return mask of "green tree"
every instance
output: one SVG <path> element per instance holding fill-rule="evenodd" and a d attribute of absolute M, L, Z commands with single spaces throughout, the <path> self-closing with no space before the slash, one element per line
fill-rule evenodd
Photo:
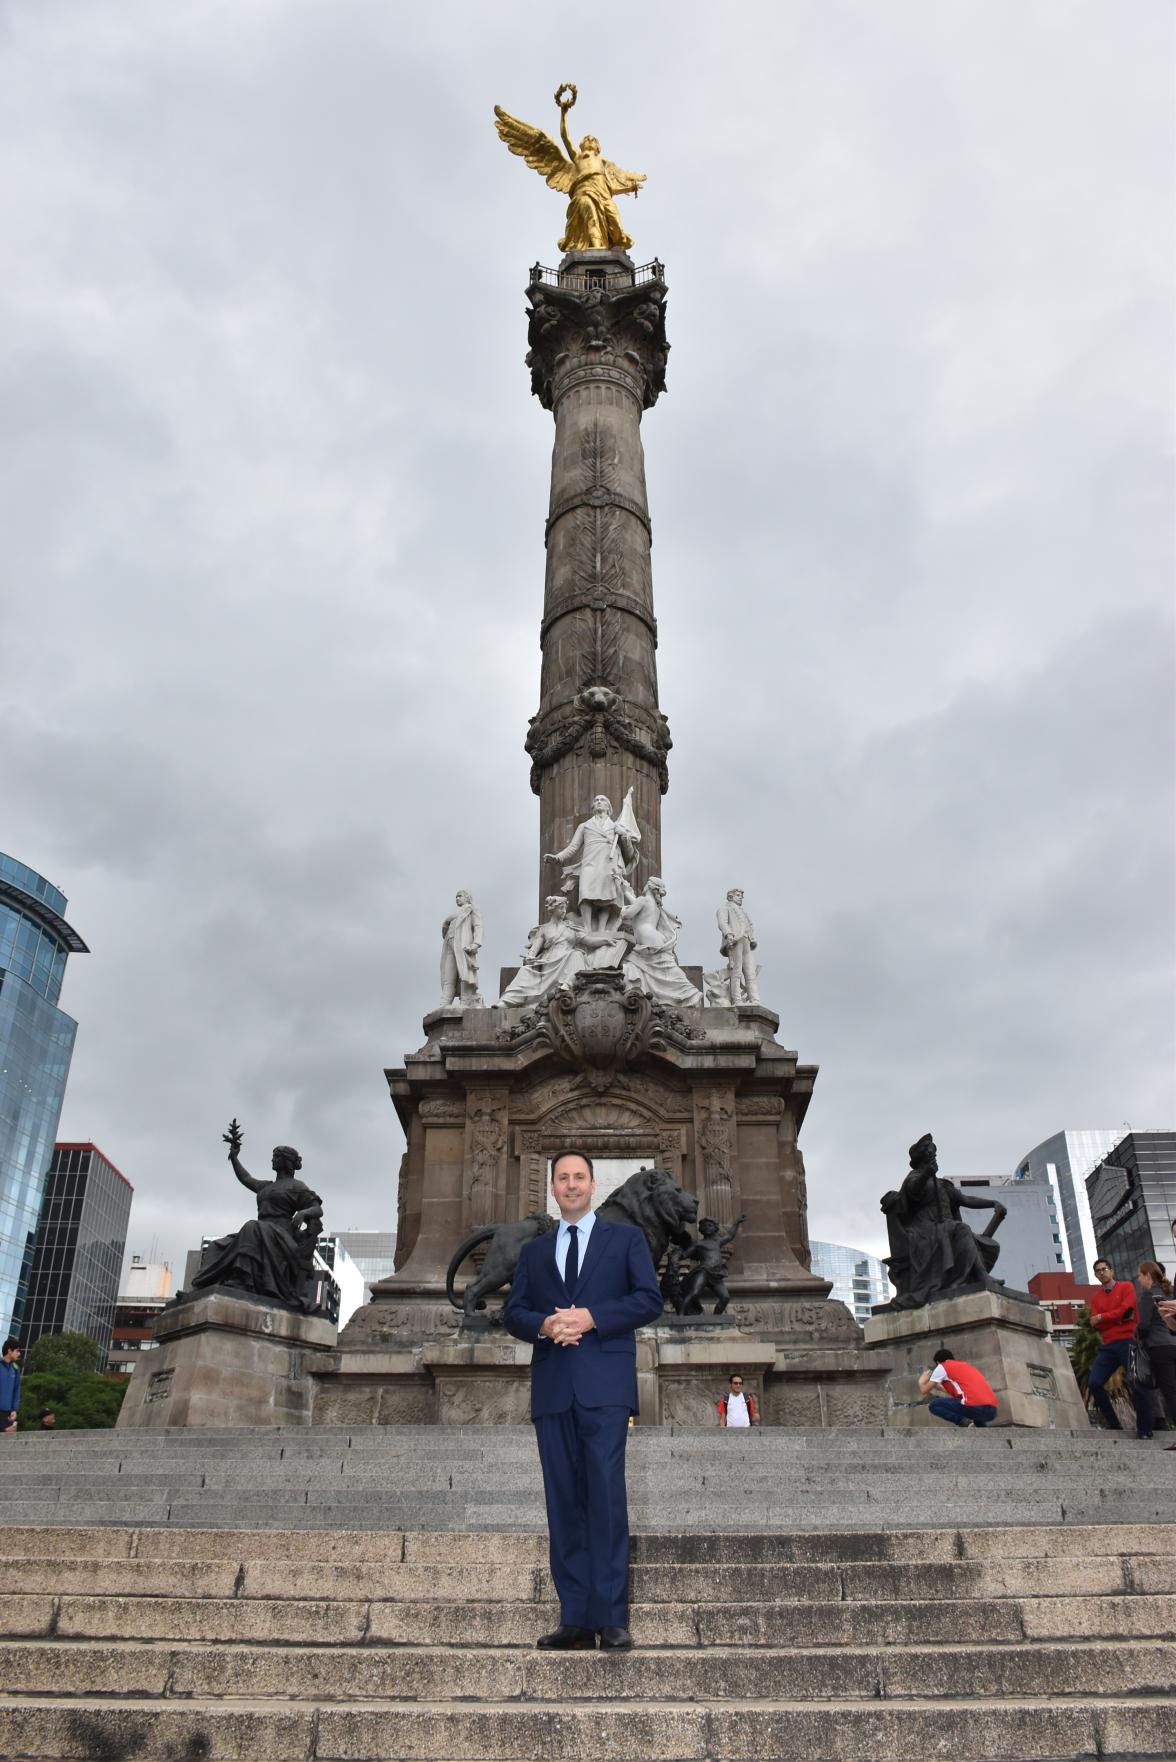
<path fill-rule="evenodd" d="M 1105 1422 L 1089 1395 L 1089 1376 L 1096 1356 L 1103 1342 L 1101 1336 L 1095 1326 L 1088 1306 L 1084 1305 L 1079 1310 L 1075 1334 L 1070 1347 L 1070 1356 L 1079 1388 L 1093 1424 L 1104 1427 Z M 1106 1382 L 1107 1395 L 1118 1412 L 1121 1424 L 1130 1424 L 1134 1418 L 1129 1387 L 1124 1373 L 1120 1368 Z"/>
<path fill-rule="evenodd" d="M 19 1424 L 21 1430 L 38 1430 L 40 1410 L 47 1407 L 53 1410 L 58 1430 L 110 1428 L 116 1423 L 127 1385 L 126 1381 L 112 1381 L 93 1372 L 43 1371 L 26 1375 L 22 1384 Z"/>
<path fill-rule="evenodd" d="M 88 1336 L 79 1332 L 62 1332 L 42 1335 L 32 1344 L 24 1358 L 23 1370 L 29 1375 L 51 1372 L 66 1372 L 74 1375 L 94 1372 L 99 1354 L 98 1344 Z"/>
<path fill-rule="evenodd" d="M 1071 1361 L 1079 1387 L 1085 1399 L 1090 1371 L 1101 1344 L 1101 1338 L 1093 1323 L 1092 1315 L 1088 1306 L 1084 1304 L 1079 1309 L 1074 1336 L 1070 1346 Z"/>

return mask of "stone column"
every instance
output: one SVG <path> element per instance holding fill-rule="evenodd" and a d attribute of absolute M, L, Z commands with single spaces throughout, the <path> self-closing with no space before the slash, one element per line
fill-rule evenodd
<path fill-rule="evenodd" d="M 531 388 L 555 419 L 547 543 L 540 705 L 527 734 L 532 789 L 541 798 L 539 906 L 560 881 L 556 866 L 543 864 L 543 852 L 564 849 L 597 794 L 607 794 L 617 813 L 630 786 L 643 843 L 636 887 L 660 870 L 660 798 L 668 786 L 669 729 L 658 705 L 650 550 L 651 538 L 640 426 L 643 411 L 653 406 L 666 381 L 665 282 L 660 263 L 636 270 L 624 251 L 574 252 L 554 272 L 535 267 L 528 293 Z"/>

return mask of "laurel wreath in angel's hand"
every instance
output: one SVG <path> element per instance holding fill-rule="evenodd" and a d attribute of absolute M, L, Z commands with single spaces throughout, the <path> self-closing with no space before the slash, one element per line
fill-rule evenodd
<path fill-rule="evenodd" d="M 561 111 L 566 112 L 574 106 L 578 97 L 578 91 L 576 85 L 571 82 L 564 82 L 557 89 L 554 95 L 555 102 Z"/>

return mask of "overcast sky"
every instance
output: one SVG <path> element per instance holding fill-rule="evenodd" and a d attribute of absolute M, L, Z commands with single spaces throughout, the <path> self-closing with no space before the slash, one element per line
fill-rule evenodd
<path fill-rule="evenodd" d="M 440 921 L 457 886 L 470 886 L 486 917 L 485 975 L 516 959 L 533 920 L 538 814 L 522 739 L 536 706 L 551 419 L 531 396 L 524 362 L 527 266 L 557 262 L 563 205 L 493 134 L 492 104 L 553 130 L 555 84 L 579 83 L 572 125 L 649 183 L 623 211 L 639 260 L 668 265 L 671 390 L 645 421 L 663 703 L 675 740 L 663 817 L 664 867 L 687 961 L 716 964 L 715 909 L 729 885 L 744 885 L 783 1042 L 821 1067 L 804 1134 L 814 1235 L 879 1249 L 878 1195 L 902 1176 L 909 1143 L 933 1130 L 947 1175 L 995 1175 L 1061 1127 L 1173 1126 L 1173 12 L 1164 4 L 1000 0 L 641 4 L 617 9 L 341 0 L 0 0 L 0 208 L 2 212 L 0 846 L 62 886 L 91 955 L 71 958 L 62 1001 L 80 1025 L 60 1135 L 95 1140 L 136 1186 L 128 1249 L 169 1259 L 247 1215 L 219 1136 L 235 1113 L 256 1173 L 276 1141 L 297 1144 L 334 1228 L 392 1228 L 402 1138 L 382 1073 L 417 1045 L 436 994 Z"/>

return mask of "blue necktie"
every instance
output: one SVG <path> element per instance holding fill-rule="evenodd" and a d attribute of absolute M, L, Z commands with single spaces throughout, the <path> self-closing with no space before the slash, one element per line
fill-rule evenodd
<path fill-rule="evenodd" d="M 568 1245 L 565 1264 L 565 1283 L 569 1296 L 573 1291 L 578 1277 L 579 1265 L 578 1230 L 576 1225 L 568 1225 Z"/>

